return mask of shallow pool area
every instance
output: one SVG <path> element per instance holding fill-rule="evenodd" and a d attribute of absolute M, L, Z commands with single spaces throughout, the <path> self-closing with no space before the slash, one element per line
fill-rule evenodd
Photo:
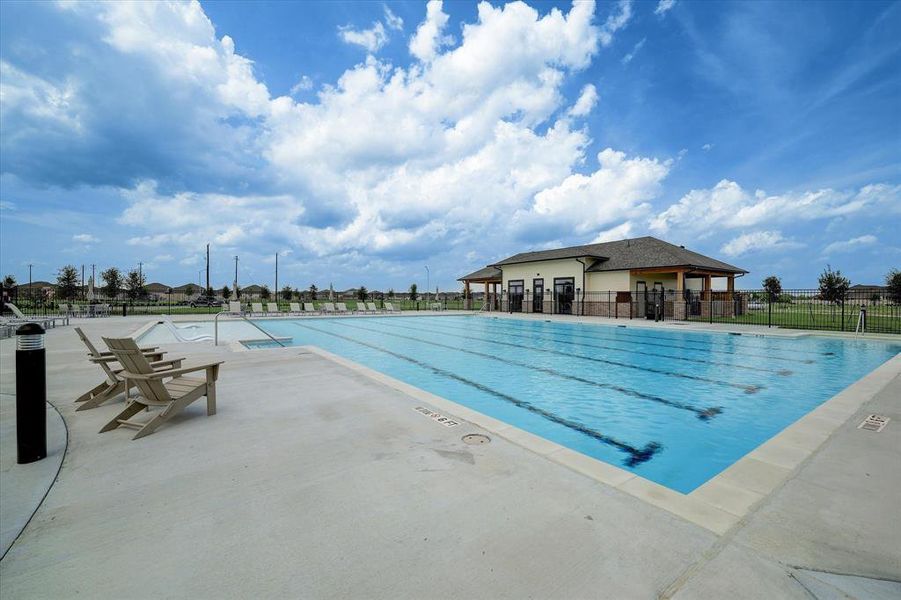
<path fill-rule="evenodd" d="M 465 316 L 392 317 L 254 320 L 254 324 L 289 345 L 315 345 L 407 383 L 683 493 L 691 492 L 838 392 L 901 351 L 901 343 L 808 336 L 797 338 L 696 332 Z M 248 323 L 227 322 L 219 333 L 232 339 L 260 340 L 260 332 Z M 171 333 L 157 325 L 140 340 L 155 343 Z M 269 340 L 244 343 L 249 348 L 278 346 Z M 211 323 L 192 330 L 200 335 Z"/>

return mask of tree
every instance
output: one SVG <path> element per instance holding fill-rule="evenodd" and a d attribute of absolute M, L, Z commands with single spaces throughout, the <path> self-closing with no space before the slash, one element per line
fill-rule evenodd
<path fill-rule="evenodd" d="M 71 300 L 76 298 L 78 286 L 78 271 L 74 265 L 67 265 L 58 270 L 57 281 L 57 295 L 60 299 Z"/>
<path fill-rule="evenodd" d="M 133 301 L 146 295 L 145 284 L 146 286 L 146 279 L 142 272 L 137 269 L 132 269 L 127 275 L 124 282 L 124 286 L 126 290 L 126 294 L 129 300 Z"/>
<path fill-rule="evenodd" d="M 298 289 L 294 289 L 294 298 L 299 301 L 302 301 L 304 298 L 304 292 Z"/>
<path fill-rule="evenodd" d="M 364 286 L 360 286 L 357 291 L 357 299 L 361 301 L 365 301 L 366 300 L 368 295 L 368 291 L 366 287 Z"/>
<path fill-rule="evenodd" d="M 770 301 L 775 301 L 782 293 L 781 281 L 776 275 L 772 275 L 765 278 L 762 282 L 762 287 L 768 292 Z"/>
<path fill-rule="evenodd" d="M 847 296 L 848 290 L 850 286 L 850 281 L 842 275 L 840 270 L 832 271 L 831 266 L 827 264 L 826 268 L 820 276 L 818 281 L 819 285 L 820 297 L 824 300 L 833 304 L 843 302 Z"/>
<path fill-rule="evenodd" d="M 389 288 L 387 292 L 387 296 L 390 298 L 394 298 L 395 296 L 395 291 L 393 288 Z"/>
<path fill-rule="evenodd" d="M 886 276 L 885 281 L 887 288 L 887 293 L 888 297 L 893 304 L 901 304 L 901 272 L 897 269 L 891 269 Z"/>
<path fill-rule="evenodd" d="M 118 268 L 114 267 L 110 267 L 102 272 L 101 273 L 101 277 L 105 284 L 102 288 L 103 295 L 110 299 L 114 299 L 117 297 L 122 286 L 122 275 Z"/>
<path fill-rule="evenodd" d="M 260 293 L 260 298 L 263 300 L 269 300 L 271 296 L 271 293 L 267 285 L 263 285 L 261 288 Z"/>
<path fill-rule="evenodd" d="M 214 290 L 211 286 L 206 289 L 206 296 L 208 297 L 212 297 L 215 295 Z"/>
<path fill-rule="evenodd" d="M 291 287 L 286 285 L 283 288 L 281 292 L 282 299 L 285 301 L 290 301 L 293 295 L 293 291 Z"/>
<path fill-rule="evenodd" d="M 8 275 L 4 277 L 2 284 L 3 288 L 10 289 L 16 287 L 16 278 L 12 275 Z"/>
<path fill-rule="evenodd" d="M 227 302 L 231 296 L 231 292 L 230 287 L 226 285 L 222 287 L 221 294 L 222 296 Z"/>
<path fill-rule="evenodd" d="M 195 289 L 194 291 L 194 287 L 192 284 L 188 284 L 185 288 L 185 296 L 188 297 L 193 296 Z"/>
<path fill-rule="evenodd" d="M 416 300 L 418 296 L 417 291 L 418 291 L 418 287 L 416 283 L 412 283 L 414 284 L 411 284 L 409 290 L 410 298 L 411 302 Z"/>
<path fill-rule="evenodd" d="M 315 284 L 311 284 L 309 288 L 310 297 L 313 301 L 317 300 L 317 296 L 318 290 L 317 286 Z"/>

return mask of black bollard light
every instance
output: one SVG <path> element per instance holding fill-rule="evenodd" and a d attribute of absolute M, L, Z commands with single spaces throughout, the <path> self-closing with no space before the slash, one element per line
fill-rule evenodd
<path fill-rule="evenodd" d="M 46 443 L 46 363 L 44 343 L 45 329 L 36 323 L 27 323 L 17 329 L 16 369 L 16 415 L 17 437 L 17 464 L 25 464 L 41 460 L 47 456 Z"/>

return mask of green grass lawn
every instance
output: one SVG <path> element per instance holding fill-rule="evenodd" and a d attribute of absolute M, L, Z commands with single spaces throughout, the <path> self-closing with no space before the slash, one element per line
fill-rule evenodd
<path fill-rule="evenodd" d="M 843 318 L 841 307 L 818 304 L 795 303 L 797 304 L 777 303 L 773 305 L 771 321 L 768 308 L 755 309 L 736 317 L 714 317 L 712 322 L 763 325 L 770 324 L 775 327 L 843 331 L 854 331 L 857 325 L 860 311 L 860 306 L 845 305 Z M 866 306 L 867 313 L 866 331 L 882 333 L 901 333 L 901 307 L 893 306 Z M 709 321 L 709 318 L 694 316 L 689 320 L 698 321 Z"/>

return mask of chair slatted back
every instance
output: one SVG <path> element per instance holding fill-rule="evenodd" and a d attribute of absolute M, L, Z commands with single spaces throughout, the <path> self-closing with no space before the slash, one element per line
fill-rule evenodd
<path fill-rule="evenodd" d="M 378 310 L 374 302 L 367 302 L 366 305 L 369 311 L 376 312 Z"/>
<path fill-rule="evenodd" d="M 324 303 L 321 305 L 325 312 L 335 312 L 335 308 L 333 303 Z"/>
<path fill-rule="evenodd" d="M 385 309 L 391 312 L 394 312 L 395 308 L 394 310 L 393 304 L 389 302 L 385 302 L 384 305 Z"/>
<path fill-rule="evenodd" d="M 18 319 L 28 319 L 21 311 L 17 306 L 11 303 L 6 303 L 6 305 L 13 313 Z"/>
<path fill-rule="evenodd" d="M 79 326 L 73 329 L 87 348 L 92 358 L 101 358 L 101 353 L 87 337 Z M 102 361 L 98 363 L 108 378 L 111 383 L 116 383 L 121 380 L 111 367 L 110 362 Z"/>
<path fill-rule="evenodd" d="M 232 301 L 230 302 L 229 303 L 229 312 L 236 313 L 238 313 L 242 312 L 241 309 L 241 305 L 240 301 Z"/>
<path fill-rule="evenodd" d="M 263 311 L 262 307 L 262 303 L 253 303 L 251 304 L 252 308 L 252 312 L 257 313 L 262 313 Z"/>
<path fill-rule="evenodd" d="M 301 312 L 301 309 L 299 303 L 290 303 L 290 311 L 293 312 L 298 313 L 296 312 Z"/>
<path fill-rule="evenodd" d="M 276 313 L 280 312 L 277 303 L 272 302 L 268 302 L 270 303 L 267 303 L 267 312 L 272 312 Z"/>
<path fill-rule="evenodd" d="M 305 303 L 303 304 L 304 308 L 304 311 L 309 312 L 316 312 L 315 308 L 313 303 Z"/>
<path fill-rule="evenodd" d="M 345 303 L 337 303 L 336 306 L 337 310 L 341 312 L 347 312 L 347 308 Z"/>
<path fill-rule="evenodd" d="M 132 338 L 102 338 L 107 346 L 127 372 L 144 375 L 153 374 L 154 370 L 150 363 Z M 165 401 L 172 401 L 171 395 L 159 379 L 147 380 L 135 378 L 134 383 L 145 397 L 150 400 Z"/>

